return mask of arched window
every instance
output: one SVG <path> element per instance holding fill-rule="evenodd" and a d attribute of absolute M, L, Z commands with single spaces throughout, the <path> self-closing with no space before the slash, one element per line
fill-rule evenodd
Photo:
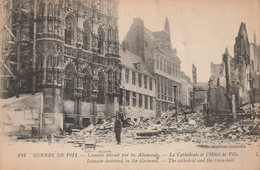
<path fill-rule="evenodd" d="M 37 67 L 42 69 L 43 67 L 44 61 L 44 57 L 42 56 L 38 56 L 37 61 Z"/>
<path fill-rule="evenodd" d="M 92 91 L 91 86 L 91 77 L 90 73 L 86 70 L 82 72 L 84 73 L 83 81 L 83 88 L 82 101 L 89 102 L 91 101 L 91 89 Z"/>
<path fill-rule="evenodd" d="M 44 70 L 43 72 L 44 62 L 44 56 L 39 56 L 37 61 L 37 65 L 39 69 L 37 79 L 37 83 L 41 83 L 43 78 Z"/>
<path fill-rule="evenodd" d="M 98 74 L 98 90 L 97 99 L 97 103 L 102 104 L 106 103 L 105 102 L 105 79 L 104 75 L 100 72 Z"/>
<path fill-rule="evenodd" d="M 111 70 L 109 70 L 107 74 L 108 74 L 108 92 L 113 92 L 113 71 Z"/>
<path fill-rule="evenodd" d="M 74 70 L 72 65 L 67 65 L 69 66 L 66 66 L 65 70 L 65 74 L 64 89 L 64 99 L 67 100 L 74 100 L 74 88 L 75 84 L 74 79 Z"/>
<path fill-rule="evenodd" d="M 57 67 L 57 57 L 54 57 L 53 60 L 53 67 Z"/>
<path fill-rule="evenodd" d="M 52 56 L 50 54 L 48 57 L 47 64 L 47 68 L 52 68 Z"/>
<path fill-rule="evenodd" d="M 112 34 L 113 32 L 111 27 L 109 27 L 108 30 L 108 37 L 107 35 L 108 40 L 111 40 L 113 36 Z"/>
<path fill-rule="evenodd" d="M 114 35 L 113 36 L 116 41 L 118 38 L 118 30 L 116 28 L 114 31 Z"/>
<path fill-rule="evenodd" d="M 74 22 L 72 17 L 71 16 L 67 16 L 65 20 L 65 28 L 66 26 L 65 31 L 65 44 L 73 45 L 72 44 L 74 31 L 73 30 Z"/>
<path fill-rule="evenodd" d="M 57 61 L 57 68 L 61 68 L 62 60 L 61 56 L 58 56 Z"/>
<path fill-rule="evenodd" d="M 39 16 L 44 16 L 45 8 L 45 3 L 44 2 L 40 2 L 39 7 Z"/>
<path fill-rule="evenodd" d="M 99 26 L 98 33 L 98 54 L 104 54 L 104 35 L 105 37 L 103 29 L 100 27 Z"/>
<path fill-rule="evenodd" d="M 58 17 L 61 17 L 61 13 L 62 5 L 60 1 L 57 8 L 57 13 Z"/>
<path fill-rule="evenodd" d="M 51 2 L 49 2 L 48 7 L 48 16 L 53 16 L 54 12 L 54 4 Z"/>
<path fill-rule="evenodd" d="M 53 66 L 53 58 L 50 54 L 47 59 L 47 68 L 52 68 Z M 52 81 L 52 72 L 51 71 L 47 71 L 46 77 L 47 81 L 47 83 L 51 83 Z"/>
<path fill-rule="evenodd" d="M 118 93 L 119 92 L 119 88 L 120 88 L 118 83 L 120 82 L 121 76 L 121 71 L 119 70 L 117 71 L 116 72 L 115 70 L 113 79 L 114 87 L 113 88 L 114 92 Z"/>
<path fill-rule="evenodd" d="M 83 45 L 84 43 L 83 47 L 85 50 L 89 50 L 90 48 L 90 28 L 88 24 L 86 23 L 84 23 L 83 28 L 84 26 L 83 39 Z"/>

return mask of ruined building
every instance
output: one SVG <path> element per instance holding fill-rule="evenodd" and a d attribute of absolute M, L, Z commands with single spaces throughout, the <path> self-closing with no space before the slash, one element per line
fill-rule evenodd
<path fill-rule="evenodd" d="M 252 75 L 253 79 L 252 86 L 252 92 L 254 95 L 254 102 L 260 102 L 260 46 L 256 41 L 256 35 L 254 32 L 254 42 L 250 44 L 250 53 L 252 57 L 251 58 L 253 62 L 253 70 Z"/>
<path fill-rule="evenodd" d="M 192 99 L 193 85 L 189 76 L 187 76 L 182 70 L 181 73 L 181 80 L 180 97 L 180 101 L 183 106 L 186 106 L 191 107 L 192 105 Z"/>
<path fill-rule="evenodd" d="M 56 131 L 62 128 L 62 122 L 67 127 L 86 127 L 92 122 L 96 122 L 99 117 L 113 115 L 119 109 L 118 102 L 118 98 L 120 85 L 119 54 L 118 23 L 118 0 L 13 0 L 4 2 L 6 24 L 4 28 L 2 47 L 1 84 L 1 94 L 2 98 L 8 98 L 14 96 L 22 96 L 22 94 L 29 94 L 42 93 L 43 98 L 42 105 L 43 114 L 42 126 L 47 128 L 39 129 L 44 133 Z"/>
<path fill-rule="evenodd" d="M 145 27 L 143 21 L 139 18 L 135 18 L 123 42 L 123 48 L 133 53 L 142 58 L 150 73 L 155 77 L 156 83 L 156 103 L 157 113 L 160 113 L 162 111 L 166 111 L 169 107 L 169 106 L 174 104 L 175 100 L 180 98 L 181 75 L 180 66 L 181 62 L 177 55 L 177 50 L 172 48 L 171 39 L 170 29 L 168 19 L 166 19 L 163 31 L 153 32 Z M 174 92 L 174 86 L 176 86 L 176 98 Z"/>
<path fill-rule="evenodd" d="M 211 77 L 213 78 L 217 78 L 221 76 L 222 74 L 223 73 L 219 70 L 221 70 L 223 66 L 222 64 L 214 64 L 212 61 L 211 64 Z"/>
<path fill-rule="evenodd" d="M 237 36 L 235 40 L 234 49 L 234 58 L 229 53 L 227 48 L 222 58 L 223 63 L 219 65 L 211 64 L 213 70 L 211 78 L 209 82 L 209 86 L 208 99 L 211 112 L 218 114 L 220 113 L 228 115 L 229 113 L 233 113 L 237 110 L 243 105 L 249 103 L 253 103 L 252 97 L 257 96 L 253 90 L 253 85 L 257 78 L 254 75 L 255 70 L 254 65 L 253 55 L 250 51 L 250 45 L 246 28 L 246 24 L 242 22 Z M 218 66 L 219 70 L 217 74 L 215 69 L 216 69 Z"/>

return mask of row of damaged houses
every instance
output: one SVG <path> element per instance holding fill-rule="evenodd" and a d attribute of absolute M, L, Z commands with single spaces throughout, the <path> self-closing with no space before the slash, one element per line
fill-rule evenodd
<path fill-rule="evenodd" d="M 160 113 L 166 111 L 177 102 L 190 106 L 190 92 L 192 84 L 187 76 L 181 72 L 181 62 L 177 55 L 177 50 L 172 48 L 170 30 L 168 19 L 166 19 L 163 31 L 153 32 L 146 28 L 142 20 L 138 18 L 134 20 L 132 25 L 121 46 L 118 35 L 118 0 L 106 0 L 101 2 L 86 0 L 85 1 L 71 0 L 62 1 L 24 0 L 21 1 L 6 1 L 2 7 L 5 12 L 6 26 L 3 30 L 3 35 L 1 52 L 3 61 L 1 68 L 1 98 L 5 99 L 2 103 L 3 128 L 4 133 L 22 133 L 47 134 L 65 129 L 78 128 L 83 128 L 101 121 L 105 118 L 113 118 L 118 111 L 125 112 L 125 117 L 135 121 L 142 121 L 142 119 L 160 116 Z M 14 13 L 11 20 L 8 17 L 10 13 Z"/>

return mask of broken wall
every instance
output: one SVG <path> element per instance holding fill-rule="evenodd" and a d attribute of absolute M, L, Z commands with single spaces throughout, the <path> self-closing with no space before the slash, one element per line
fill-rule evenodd
<path fill-rule="evenodd" d="M 14 97 L 3 101 L 2 103 L 7 103 L 2 106 L 1 111 L 3 123 L 2 126 L 3 134 L 22 135 L 32 135 L 40 134 L 41 124 L 41 114 L 43 110 L 42 109 L 43 94 L 41 93 L 37 93 L 39 94 L 31 95 L 23 95 L 22 94 L 20 98 L 16 98 Z"/>

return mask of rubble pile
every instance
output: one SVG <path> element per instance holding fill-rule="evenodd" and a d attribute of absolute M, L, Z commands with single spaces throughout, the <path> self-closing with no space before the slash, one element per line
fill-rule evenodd
<path fill-rule="evenodd" d="M 246 118 L 234 123 L 227 124 L 226 122 L 220 123 L 216 123 L 211 127 L 204 126 L 204 117 L 202 112 L 198 111 L 194 113 L 179 111 L 177 117 L 175 111 L 162 113 L 160 118 L 152 119 L 147 118 L 139 122 L 129 122 L 130 126 L 123 128 L 121 136 L 122 138 L 122 142 L 129 145 L 136 144 L 162 143 L 183 142 L 209 143 L 233 142 L 244 141 L 248 142 L 257 141 L 259 137 L 258 131 L 259 127 L 259 121 L 253 120 Z M 94 139 L 96 143 L 115 143 L 115 135 L 113 130 L 114 120 L 107 118 L 95 125 L 91 125 L 84 129 L 80 130 L 72 130 L 71 134 L 66 136 L 67 142 L 81 144 L 85 141 L 90 139 Z"/>
<path fill-rule="evenodd" d="M 106 118 L 100 123 L 95 125 L 92 124 L 85 128 L 81 130 L 71 129 L 72 133 L 67 135 L 66 134 L 66 139 L 67 143 L 76 143 L 81 144 L 85 143 L 86 140 L 91 140 L 89 139 L 95 138 L 95 141 L 98 142 L 107 142 L 107 143 L 111 142 L 110 138 L 107 138 L 108 135 L 112 135 L 113 123 L 112 119 Z"/>
<path fill-rule="evenodd" d="M 225 122 L 221 124 L 215 123 L 213 127 L 208 127 L 204 125 L 204 115 L 199 111 L 195 113 L 189 113 L 179 112 L 177 119 L 175 112 L 168 112 L 162 113 L 160 119 L 151 120 L 144 122 L 137 123 L 133 126 L 126 130 L 126 131 L 130 130 L 134 131 L 138 134 L 141 130 L 147 130 L 152 132 L 152 130 L 158 130 L 159 134 L 149 137 L 135 137 L 140 140 L 134 141 L 139 144 L 146 143 L 154 143 L 158 142 L 160 143 L 167 142 L 165 143 L 178 142 L 188 142 L 190 141 L 199 143 L 212 142 L 220 142 L 252 141 L 257 141 L 259 137 L 255 134 L 252 134 L 252 129 L 257 127 L 257 122 L 249 119 L 244 119 L 230 125 Z"/>

